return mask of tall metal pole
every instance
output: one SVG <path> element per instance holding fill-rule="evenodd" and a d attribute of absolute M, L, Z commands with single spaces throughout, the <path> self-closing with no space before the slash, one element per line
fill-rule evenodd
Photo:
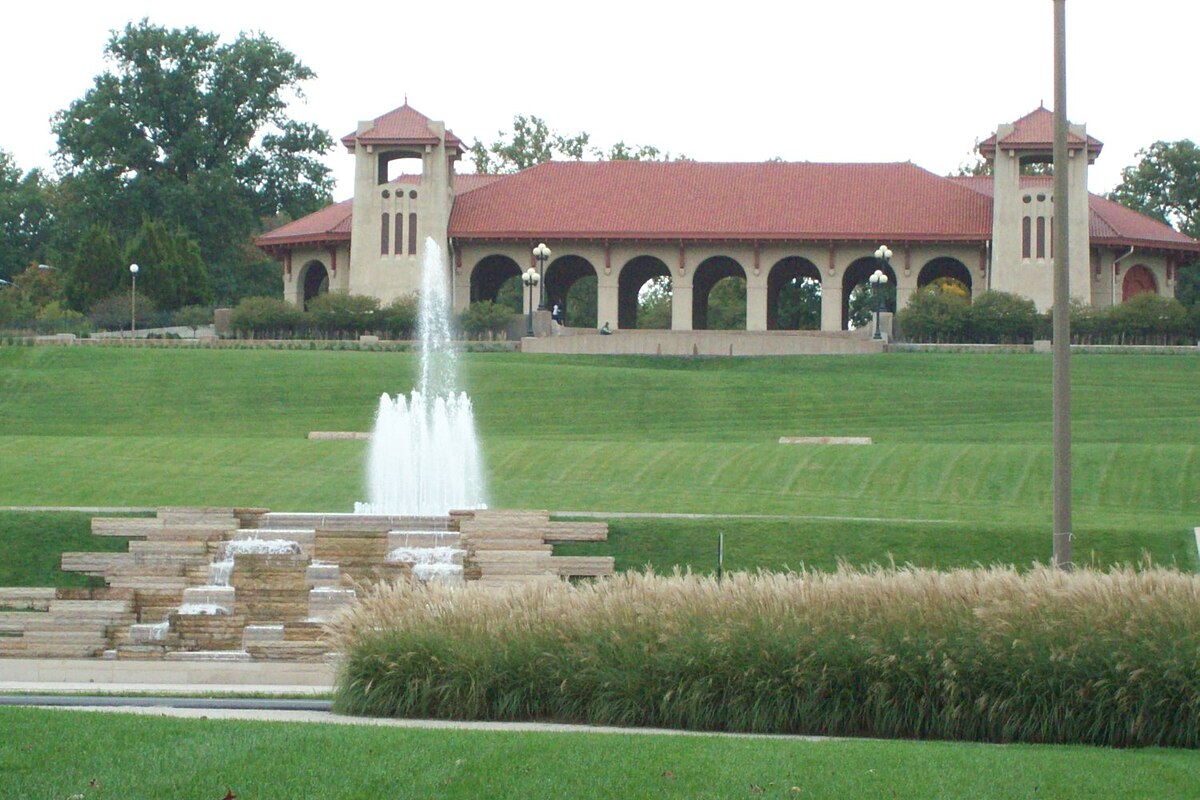
<path fill-rule="evenodd" d="M 1072 570 L 1071 449 L 1069 283 L 1069 167 L 1066 80 L 1066 23 L 1065 0 L 1053 0 L 1054 4 L 1054 236 L 1053 379 L 1053 443 L 1054 457 L 1053 480 L 1053 562 L 1057 569 Z M 1087 159 L 1086 144 L 1079 157 Z"/>

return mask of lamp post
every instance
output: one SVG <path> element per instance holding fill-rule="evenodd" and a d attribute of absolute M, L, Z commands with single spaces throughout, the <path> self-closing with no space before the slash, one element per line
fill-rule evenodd
<path fill-rule="evenodd" d="M 531 267 L 522 276 L 522 281 L 528 290 L 527 336 L 534 336 L 533 323 L 533 292 L 535 287 L 539 286 L 540 282 L 540 277 L 537 271 Z"/>
<path fill-rule="evenodd" d="M 135 262 L 128 267 L 132 277 L 131 296 L 131 337 L 136 340 L 136 278 L 140 268 Z"/>
<path fill-rule="evenodd" d="M 881 269 L 877 269 L 869 278 L 875 298 L 875 328 L 873 339 L 878 340 L 882 339 L 880 320 L 882 308 L 882 292 L 889 280 L 887 274 Z M 881 245 L 874 253 L 875 258 L 881 262 L 884 268 L 889 268 L 889 261 L 893 254 L 891 250 L 885 245 Z"/>
<path fill-rule="evenodd" d="M 538 271 L 539 277 L 544 276 L 545 265 L 552 253 L 551 249 L 544 242 L 538 244 L 533 250 L 533 254 L 538 262 Z M 541 311 L 545 310 L 544 293 L 544 287 L 539 292 L 538 310 Z"/>

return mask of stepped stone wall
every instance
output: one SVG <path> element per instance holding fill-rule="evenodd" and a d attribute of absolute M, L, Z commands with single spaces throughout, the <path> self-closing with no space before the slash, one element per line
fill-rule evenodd
<path fill-rule="evenodd" d="M 607 540 L 607 524 L 552 521 L 547 511 L 465 511 L 437 517 L 273 513 L 261 508 L 162 508 L 151 518 L 93 518 L 92 534 L 130 538 L 125 553 L 64 552 L 62 569 L 103 578 L 104 589 L 0 588 L 0 657 L 102 657 L 129 659 L 255 659 L 302 661 L 328 658 L 323 624 L 355 599 L 355 589 L 378 581 L 417 580 L 413 563 L 388 558 L 394 548 L 449 547 L 461 551 L 462 578 L 482 588 L 613 574 L 612 557 L 562 557 L 552 554 L 555 543 Z M 210 586 L 210 564 L 223 560 L 228 541 L 244 539 L 297 541 L 299 553 L 235 553 L 228 586 Z M 184 604 L 201 603 L 206 613 L 179 613 Z"/>

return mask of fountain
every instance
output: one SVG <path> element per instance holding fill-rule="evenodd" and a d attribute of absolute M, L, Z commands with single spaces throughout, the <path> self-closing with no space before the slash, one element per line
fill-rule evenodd
<path fill-rule="evenodd" d="M 409 397 L 381 395 L 368 455 L 367 477 L 369 500 L 355 504 L 355 514 L 419 516 L 443 516 L 453 509 L 486 509 L 480 454 L 470 397 L 457 389 L 457 363 L 451 340 L 450 310 L 447 274 L 439 245 L 431 238 L 425 239 L 418 328 L 420 343 L 420 381 Z"/>

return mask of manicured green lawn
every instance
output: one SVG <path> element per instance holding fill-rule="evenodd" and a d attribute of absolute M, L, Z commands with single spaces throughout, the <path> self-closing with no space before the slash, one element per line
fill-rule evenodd
<path fill-rule="evenodd" d="M 76 573 L 66 573 L 59 570 L 61 552 L 66 551 L 125 552 L 128 540 L 123 538 L 92 536 L 90 523 L 91 515 L 71 512 L 53 512 L 31 513 L 9 512 L 0 514 L 0 551 L 5 555 L 0 561 L 0 586 L 80 587 L 103 586 L 103 580 Z"/>
<path fill-rule="evenodd" d="M 854 566 L 904 564 L 943 569 L 998 564 L 1024 566 L 1047 561 L 1047 532 L 1045 527 L 1004 523 L 909 523 L 812 519 L 780 520 L 723 518 L 714 519 L 609 519 L 609 542 L 565 544 L 554 548 L 557 555 L 615 555 L 617 571 L 638 570 L 650 566 L 661 573 L 677 567 L 710 574 L 716 570 L 718 534 L 724 534 L 724 569 L 732 570 L 835 569 L 842 561 Z M 1154 533 L 1125 528 L 1097 528 L 1076 537 L 1073 550 L 1076 563 L 1105 567 L 1118 563 L 1148 562 L 1191 570 L 1197 567 L 1195 539 L 1189 531 Z"/>
<path fill-rule="evenodd" d="M 475 402 L 493 505 L 571 511 L 628 511 L 878 518 L 895 522 L 796 525 L 782 546 L 762 555 L 763 563 L 828 563 L 837 557 L 950 564 L 1045 558 L 1050 516 L 1050 359 L 1035 355 L 892 354 L 878 356 L 727 359 L 615 357 L 544 357 L 505 353 L 462 355 L 463 383 Z M 0 348 L 0 505 L 264 505 L 275 509 L 347 511 L 363 494 L 363 442 L 305 440 L 309 430 L 368 430 L 379 393 L 410 390 L 417 362 L 411 353 L 78 348 Z M 1200 357 L 1085 355 L 1073 359 L 1076 549 L 1084 559 L 1128 560 L 1147 550 L 1155 559 L 1195 566 L 1189 530 L 1200 521 Z M 784 435 L 863 435 L 875 438 L 871 448 L 778 445 Z M 642 558 L 633 533 L 625 563 Z M 734 542 L 731 557 L 751 550 Z M 700 525 L 706 537 L 720 526 Z"/>
<path fill-rule="evenodd" d="M 0 793 L 10 797 L 59 798 L 74 796 L 218 800 L 228 793 L 257 800 L 309 797 L 373 800 L 382 797 L 859 798 L 1170 798 L 1191 798 L 1200 779 L 1200 756 L 1191 751 L 1143 750 L 1116 751 L 1085 747 L 1006 746 L 894 741 L 806 741 L 646 735 L 535 733 L 384 729 L 336 725 L 188 720 L 117 714 L 0 708 Z"/>

